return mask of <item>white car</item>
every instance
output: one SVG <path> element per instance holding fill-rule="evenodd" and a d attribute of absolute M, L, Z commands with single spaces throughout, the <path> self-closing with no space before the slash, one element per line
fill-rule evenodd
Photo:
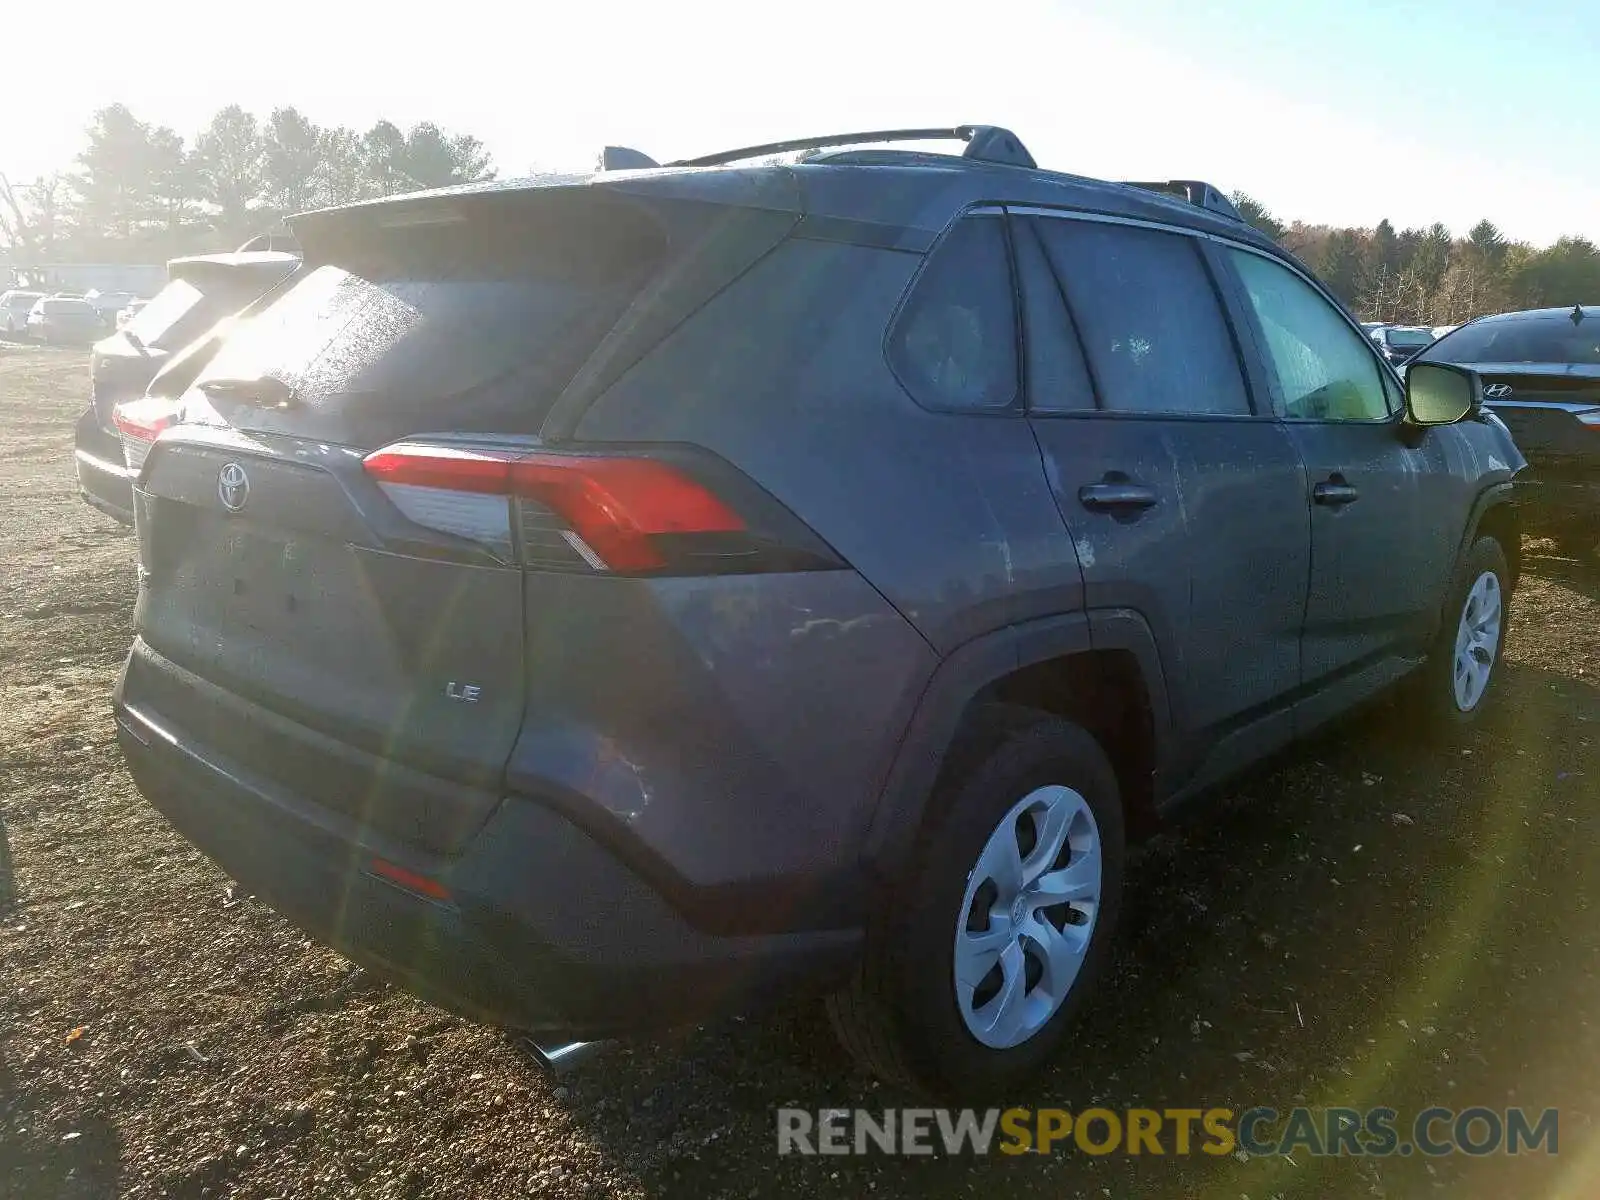
<path fill-rule="evenodd" d="M 43 298 L 43 293 L 35 291 L 9 290 L 0 294 L 0 334 L 19 337 L 26 335 L 28 315 L 35 303 Z"/>

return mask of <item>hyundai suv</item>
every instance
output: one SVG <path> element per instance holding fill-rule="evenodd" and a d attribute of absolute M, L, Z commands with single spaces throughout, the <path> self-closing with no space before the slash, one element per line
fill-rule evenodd
<path fill-rule="evenodd" d="M 1519 555 L 1511 479 L 1523 462 L 1470 370 L 1421 363 L 1404 386 L 1354 320 L 1315 279 L 1203 183 L 1116 184 L 1043 171 L 1005 130 L 968 127 L 903 134 L 965 140 L 961 156 L 893 147 L 888 133 L 781 143 L 671 165 L 424 193 L 294 219 L 306 266 L 289 287 L 232 331 L 183 397 L 180 424 L 152 416 L 134 493 L 140 564 L 136 639 L 114 695 L 122 748 L 142 793 L 242 884 L 357 961 L 450 1008 L 551 1042 L 605 1038 L 823 993 L 841 1039 L 878 1073 L 937 1093 L 970 1095 L 1009 1087 L 1061 1046 L 1115 939 L 1128 843 L 1189 798 L 1409 676 L 1417 712 L 1457 726 L 1477 719 L 1495 677 Z"/>
<path fill-rule="evenodd" d="M 1582 555 L 1600 544 L 1600 305 L 1575 306 L 1504 313 L 1473 320 L 1432 345 L 1415 362 L 1449 362 L 1472 368 L 1483 379 L 1487 406 L 1505 421 L 1529 460 L 1529 468 L 1519 478 L 1519 506 L 1528 522 L 1555 536 L 1568 550 Z"/>

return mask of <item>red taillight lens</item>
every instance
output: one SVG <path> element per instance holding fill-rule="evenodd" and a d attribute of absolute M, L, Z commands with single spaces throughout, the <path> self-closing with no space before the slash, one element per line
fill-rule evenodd
<path fill-rule="evenodd" d="M 652 539 L 658 535 L 742 532 L 746 523 L 704 486 L 663 462 L 640 458 L 612 458 L 535 454 L 511 463 L 511 484 L 515 494 L 537 500 L 560 516 L 609 569 L 617 571 L 646 571 L 659 569 L 667 562 Z"/>
<path fill-rule="evenodd" d="M 562 535 L 590 567 L 620 572 L 646 572 L 663 569 L 668 562 L 654 539 L 661 535 L 737 533 L 747 528 L 743 519 L 709 489 L 674 466 L 649 458 L 531 453 L 401 442 L 367 456 L 364 467 L 410 520 L 494 544 L 510 544 L 510 500 L 517 497 L 539 502 L 567 526 Z"/>
<path fill-rule="evenodd" d="M 113 413 L 113 421 L 122 436 L 149 442 L 154 441 L 161 431 L 177 423 L 177 408 L 170 400 L 154 397 L 141 397 L 137 399 L 116 404 Z"/>
<path fill-rule="evenodd" d="M 146 396 L 117 404 L 113 411 L 113 422 L 121 435 L 125 463 L 130 472 L 136 474 L 141 471 L 151 445 L 163 430 L 179 422 L 180 409 L 173 400 L 161 397 Z"/>

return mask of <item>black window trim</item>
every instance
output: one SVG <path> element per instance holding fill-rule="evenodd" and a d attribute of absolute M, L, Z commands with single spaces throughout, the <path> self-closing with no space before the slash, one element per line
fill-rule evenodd
<path fill-rule="evenodd" d="M 918 408 L 931 413 L 982 418 L 1016 418 L 1025 414 L 1026 385 L 1020 290 L 1011 231 L 1004 206 L 989 202 L 979 202 L 960 209 L 932 241 L 897 301 L 884 330 L 881 349 L 885 364 L 903 392 Z M 905 311 L 935 257 L 961 222 L 975 218 L 992 218 L 999 221 L 1005 249 L 1005 263 L 1010 283 L 1014 355 L 1014 390 L 1011 400 L 1004 406 L 984 407 L 932 404 L 919 397 L 902 376 L 896 365 L 892 346 Z"/>
<path fill-rule="evenodd" d="M 1177 410 L 1165 411 L 1135 411 L 1106 408 L 1102 387 L 1093 363 L 1082 342 L 1078 320 L 1063 290 L 1061 297 L 1090 378 L 1096 405 L 1092 410 L 1033 410 L 1029 403 L 1028 416 L 1038 419 L 1087 419 L 1240 422 L 1277 419 L 1271 400 L 1263 407 L 1259 378 L 1253 367 L 1228 294 L 1228 286 L 1218 275 L 1213 256 L 1204 251 L 1207 240 L 1237 244 L 1200 230 L 1167 223 L 1036 204 L 1007 204 L 1004 209 L 1009 220 L 1031 217 L 1127 226 L 1194 238 L 1199 241 L 1195 248 L 1202 270 L 1210 284 L 1229 337 L 1250 411 L 1243 413 L 1218 413 Z M 1018 315 L 1019 327 L 1024 323 L 1019 301 Z M 1031 402 L 1024 379 L 1024 399 Z M 1013 262 L 1014 283 L 1018 273 Z M 1251 348 L 1256 347 L 1252 333 Z"/>
<path fill-rule="evenodd" d="M 1215 281 L 1232 326 L 1237 327 L 1241 320 L 1249 334 L 1254 355 L 1266 370 L 1265 377 L 1273 404 L 1262 414 L 1256 396 L 1252 395 L 1252 403 L 1257 410 L 1250 419 L 1264 417 L 1294 424 L 1335 424 L 1383 427 L 1404 420 L 1404 382 L 1346 307 L 1318 280 L 1288 255 L 1249 241 L 1214 232 L 1172 223 L 1082 210 L 1026 203 L 1005 205 L 1008 214 L 1037 215 L 1146 228 L 1189 236 L 1232 250 L 1240 250 L 1262 257 L 1291 271 L 1318 292 L 1361 338 L 1372 360 L 1400 386 L 1396 389 L 1403 402 L 1387 421 L 1343 422 L 1320 418 L 1290 418 L 1277 415 L 1282 399 L 1277 389 L 1276 372 L 1268 366 L 1271 360 L 1265 357 L 1252 308 L 1246 302 L 1237 313 L 1233 312 L 1239 296 L 1231 290 L 1244 286 L 1229 262 L 1220 263 L 1227 279 Z M 1188 414 L 1190 419 L 1239 420 L 1248 418 L 1221 414 Z M 1040 417 L 1073 416 L 1069 413 L 1040 413 Z M 1157 414 L 1183 420 L 1185 413 Z M 1105 412 L 1104 416 L 1140 416 Z M 1247 383 L 1255 377 L 1246 369 Z M 1385 388 L 1386 404 L 1391 393 Z"/>
<path fill-rule="evenodd" d="M 1050 285 L 1060 300 L 1071 332 L 1072 344 L 1076 347 L 1090 387 L 1092 407 L 1085 409 L 1041 410 L 1033 407 L 1028 348 L 1029 328 L 1021 281 L 1022 272 L 1016 248 L 1018 218 L 1008 210 L 1005 215 L 1012 258 L 1013 281 L 1017 293 L 1016 306 L 1020 348 L 1022 384 L 1021 396 L 1023 409 L 1029 417 L 1050 418 L 1059 416 L 1084 417 L 1125 415 L 1109 411 L 1104 404 L 1102 384 L 1084 343 L 1078 321 L 1059 278 L 1042 243 L 1037 247 L 1050 278 Z"/>

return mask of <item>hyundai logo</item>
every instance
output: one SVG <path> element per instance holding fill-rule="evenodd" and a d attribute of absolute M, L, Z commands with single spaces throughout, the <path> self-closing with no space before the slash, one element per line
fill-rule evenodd
<path fill-rule="evenodd" d="M 1510 385 L 1503 383 L 1496 383 L 1485 386 L 1483 395 L 1490 399 L 1505 399 L 1513 393 Z"/>
<path fill-rule="evenodd" d="M 248 477 L 242 466 L 236 462 L 229 462 L 221 468 L 218 478 L 218 494 L 222 504 L 229 512 L 240 512 L 248 500 L 250 485 Z"/>

